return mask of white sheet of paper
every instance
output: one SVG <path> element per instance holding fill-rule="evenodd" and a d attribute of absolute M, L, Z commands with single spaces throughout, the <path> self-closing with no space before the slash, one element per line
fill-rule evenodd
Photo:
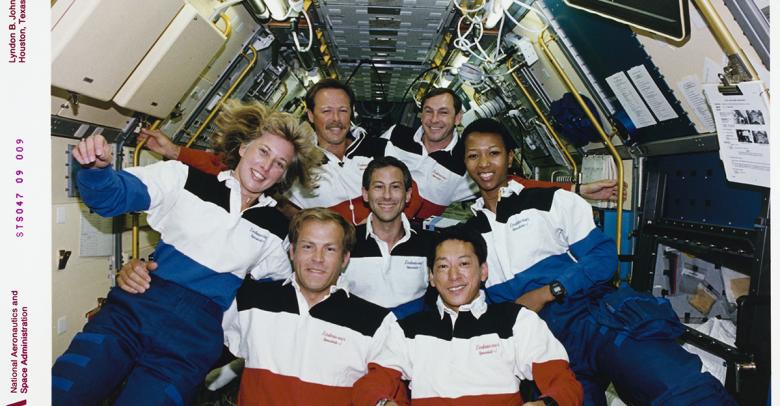
<path fill-rule="evenodd" d="M 649 73 L 644 65 L 639 65 L 628 70 L 628 74 L 641 95 L 659 121 L 665 121 L 679 117 L 678 116 Z"/>
<path fill-rule="evenodd" d="M 613 158 L 608 155 L 587 155 L 582 159 L 581 168 L 581 180 L 583 184 L 606 179 L 617 179 L 617 170 Z M 614 208 L 618 205 L 614 202 L 587 200 L 592 206 L 600 208 Z"/>
<path fill-rule="evenodd" d="M 695 75 L 685 76 L 678 84 L 678 87 L 687 102 L 696 116 L 701 121 L 701 125 L 697 124 L 697 129 L 699 133 L 715 132 L 715 125 L 711 110 L 708 105 L 701 86 L 698 79 Z"/>
<path fill-rule="evenodd" d="M 88 208 L 81 206 L 81 217 L 79 255 L 84 257 L 108 256 L 112 255 L 113 244 L 112 223 L 112 218 L 106 218 L 94 213 L 90 213 Z"/>
<path fill-rule="evenodd" d="M 711 107 L 717 131 L 721 159 L 724 165 L 727 180 L 734 182 L 769 187 L 770 174 L 769 123 L 769 113 L 766 92 L 762 82 L 757 81 L 738 83 L 742 95 L 725 95 L 720 92 L 717 85 L 705 85 L 704 89 L 707 100 Z"/>
<path fill-rule="evenodd" d="M 639 94 L 634 88 L 625 72 L 620 71 L 607 78 L 606 81 L 622 106 L 634 124 L 636 128 L 641 128 L 656 124 L 657 122 L 644 102 Z"/>

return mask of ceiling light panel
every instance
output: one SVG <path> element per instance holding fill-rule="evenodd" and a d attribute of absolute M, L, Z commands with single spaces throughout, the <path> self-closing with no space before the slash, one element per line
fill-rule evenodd
<path fill-rule="evenodd" d="M 451 0 L 320 0 L 317 12 L 327 28 L 330 46 L 338 66 L 340 77 L 347 78 L 360 60 L 371 60 L 377 66 L 390 71 L 393 75 L 381 76 L 389 100 L 400 100 L 409 85 L 422 71 L 430 66 L 430 60 L 442 37 L 441 27 L 453 8 Z M 376 74 L 365 63 L 351 79 L 350 83 L 359 99 L 370 100 L 375 96 L 374 91 L 382 89 Z"/>

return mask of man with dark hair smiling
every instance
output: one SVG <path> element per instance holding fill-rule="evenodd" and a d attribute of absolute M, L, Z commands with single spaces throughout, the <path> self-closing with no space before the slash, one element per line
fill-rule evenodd
<path fill-rule="evenodd" d="M 371 212 L 364 224 L 357 226 L 357 243 L 341 282 L 345 284 L 350 291 L 374 303 L 393 310 L 398 319 L 423 309 L 423 298 L 427 285 L 426 255 L 429 249 L 431 232 L 424 230 L 417 231 L 413 230 L 403 210 L 411 198 L 412 179 L 408 168 L 404 163 L 393 157 L 376 157 L 363 172 L 363 198 L 370 208 Z"/>
<path fill-rule="evenodd" d="M 476 216 L 466 224 L 481 233 L 489 248 L 487 263 L 491 271 L 486 283 L 487 298 L 493 303 L 516 302 L 536 311 L 566 348 L 574 371 L 584 388 L 586 405 L 606 405 L 604 390 L 611 381 L 620 395 L 632 404 L 685 405 L 729 405 L 735 403 L 711 374 L 701 372 L 701 361 L 686 351 L 675 341 L 684 330 L 667 300 L 637 293 L 628 287 L 614 288 L 610 283 L 617 268 L 616 248 L 614 242 L 595 227 L 590 205 L 578 196 L 561 189 L 528 189 L 507 175 L 513 156 L 511 152 L 512 139 L 504 125 L 494 119 L 478 119 L 464 129 L 465 164 L 469 175 L 479 185 L 481 198 L 471 207 Z"/>
<path fill-rule="evenodd" d="M 521 405 L 523 400 L 519 392 L 521 378 L 535 381 L 542 395 L 540 399 L 526 405 L 579 405 L 582 400 L 582 388 L 570 370 L 565 350 L 535 313 L 511 302 L 488 305 L 480 285 L 488 278 L 487 249 L 480 235 L 464 228 L 456 228 L 444 232 L 429 255 L 430 282 L 439 294 L 435 309 L 420 312 L 393 324 L 383 351 L 369 367 L 370 372 L 354 385 L 353 403 L 358 405 L 395 404 L 390 399 L 398 390 L 401 378 L 410 380 L 412 404 L 463 405 Z"/>

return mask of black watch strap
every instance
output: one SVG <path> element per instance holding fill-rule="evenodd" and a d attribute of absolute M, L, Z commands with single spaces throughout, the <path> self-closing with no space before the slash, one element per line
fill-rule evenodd
<path fill-rule="evenodd" d="M 556 302 L 561 302 L 563 299 L 566 293 L 566 289 L 564 287 L 560 282 L 556 280 L 557 281 L 552 281 L 549 285 L 551 294 L 555 297 Z"/>
<path fill-rule="evenodd" d="M 542 400 L 545 404 L 545 406 L 558 406 L 557 400 L 556 402 L 552 397 L 548 397 L 547 396 L 539 398 L 539 400 Z"/>

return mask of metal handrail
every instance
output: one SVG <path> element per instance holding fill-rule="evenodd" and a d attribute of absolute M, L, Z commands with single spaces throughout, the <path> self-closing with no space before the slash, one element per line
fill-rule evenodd
<path fill-rule="evenodd" d="M 286 84 L 287 83 L 283 81 L 282 80 L 281 85 L 283 87 L 283 91 L 282 94 L 277 101 L 273 104 L 272 109 L 272 110 L 276 110 L 284 99 L 288 94 L 288 88 Z"/>
<path fill-rule="evenodd" d="M 549 26 L 543 29 L 538 38 L 538 43 L 558 74 L 561 78 L 578 103 L 585 112 L 590 121 L 601 137 L 603 142 L 609 151 L 615 162 L 618 175 L 617 186 L 618 186 L 616 216 L 616 241 L 617 253 L 621 255 L 622 225 L 623 199 L 623 187 L 624 177 L 622 159 L 598 120 L 582 98 L 576 88 L 574 84 L 565 72 L 547 45 L 545 38 L 545 34 L 550 35 L 550 41 L 557 43 L 557 39 L 549 33 Z"/>
<path fill-rule="evenodd" d="M 140 246 L 139 237 L 139 219 L 140 213 L 135 212 L 131 214 L 132 234 L 131 254 L 133 259 L 138 259 L 139 257 Z M 139 166 L 142 149 L 149 138 L 147 138 L 136 144 L 133 156 L 133 167 Z M 158 128 L 162 121 L 163 120 L 158 119 L 150 126 L 150 130 L 154 130 Z"/>
<path fill-rule="evenodd" d="M 230 20 L 224 12 L 220 13 L 219 17 L 225 24 L 225 28 L 223 32 L 223 35 L 227 38 L 231 37 L 232 31 L 232 24 Z"/>
<path fill-rule="evenodd" d="M 253 68 L 257 60 L 257 52 L 255 48 L 250 45 L 248 49 L 252 55 L 250 59 L 247 54 L 242 52 L 242 56 L 249 61 L 247 65 L 236 80 L 216 104 L 204 121 L 190 138 L 184 147 L 190 147 L 198 137 L 209 124 L 216 114 L 221 108 L 222 104 L 229 98 L 244 78 Z"/>
<path fill-rule="evenodd" d="M 574 179 L 578 179 L 578 174 L 579 172 L 578 167 L 574 159 L 571 155 L 560 137 L 554 129 L 544 113 L 534 99 L 526 87 L 514 71 L 512 71 L 511 74 L 517 85 L 529 101 L 539 118 L 541 119 L 548 131 L 552 136 L 561 151 L 569 162 L 572 167 L 574 175 Z M 511 57 L 507 62 L 507 67 L 511 72 L 513 65 Z"/>
<path fill-rule="evenodd" d="M 723 49 L 726 54 L 730 57 L 735 56 L 739 59 L 749 75 L 755 80 L 760 80 L 759 76 L 755 69 L 748 59 L 743 50 L 737 43 L 733 36 L 709 0 L 693 0 L 693 2 L 698 8 L 712 33 Z"/>

